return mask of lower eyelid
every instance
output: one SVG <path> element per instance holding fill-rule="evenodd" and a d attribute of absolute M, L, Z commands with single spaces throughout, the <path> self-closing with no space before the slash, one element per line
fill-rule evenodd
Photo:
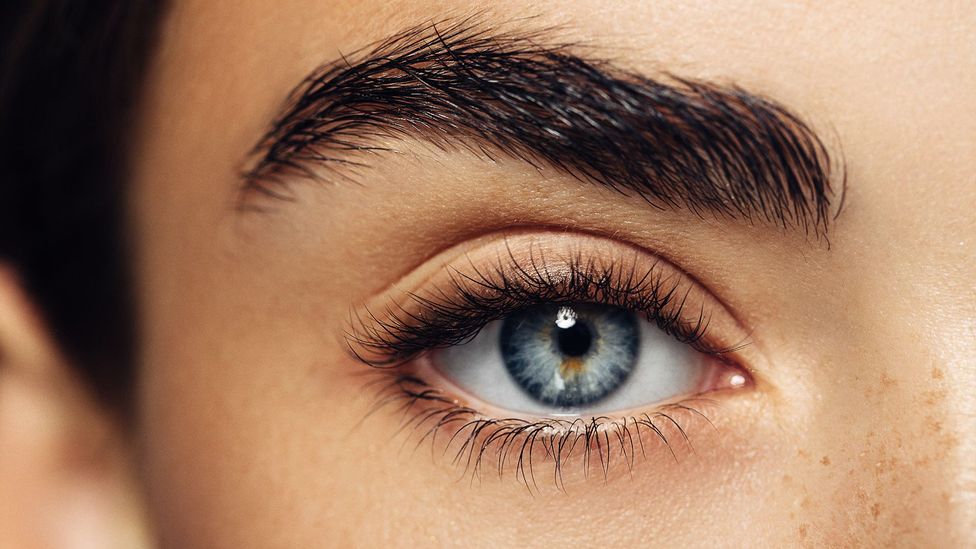
<path fill-rule="evenodd" d="M 568 484 L 599 477 L 606 482 L 612 476 L 630 472 L 641 463 L 655 456 L 678 462 L 694 453 L 694 440 L 716 430 L 712 419 L 721 401 L 704 397 L 692 397 L 619 416 L 557 417 L 539 418 L 506 416 L 490 417 L 432 386 L 416 375 L 391 370 L 375 372 L 384 377 L 377 403 L 403 417 L 397 434 L 409 441 L 412 437 L 414 447 L 429 443 L 436 464 L 459 469 L 463 475 L 481 479 L 486 472 L 525 485 L 531 492 L 545 488 L 541 482 L 554 482 L 556 489 L 565 489 Z"/>

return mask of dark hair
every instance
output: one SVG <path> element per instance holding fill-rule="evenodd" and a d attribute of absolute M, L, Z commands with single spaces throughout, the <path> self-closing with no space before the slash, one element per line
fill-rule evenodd
<path fill-rule="evenodd" d="M 128 270 L 125 213 L 128 145 L 138 93 L 163 7 L 161 1 L 145 0 L 78 1 L 74 0 L 8 0 L 0 11 L 0 208 L 0 262 L 12 265 L 31 297 L 38 304 L 63 351 L 83 372 L 99 393 L 110 404 L 121 404 L 131 380 L 134 334 Z"/>

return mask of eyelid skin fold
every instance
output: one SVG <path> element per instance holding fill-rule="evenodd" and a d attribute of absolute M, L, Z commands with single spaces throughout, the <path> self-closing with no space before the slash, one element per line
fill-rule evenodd
<path fill-rule="evenodd" d="M 610 239 L 574 233 L 534 233 L 482 238 L 473 246 L 450 250 L 432 258 L 353 313 L 345 341 L 353 357 L 371 367 L 368 388 L 377 397 L 372 412 L 387 408 L 403 415 L 398 432 L 415 433 L 418 445 L 427 442 L 452 465 L 479 478 L 486 464 L 536 491 L 542 464 L 548 464 L 555 486 L 564 490 L 570 459 L 581 463 L 571 476 L 585 478 L 598 469 L 605 479 L 618 469 L 611 462 L 632 470 L 637 460 L 658 448 L 676 460 L 691 449 L 689 433 L 712 425 L 707 413 L 719 406 L 721 393 L 751 388 L 753 381 L 743 356 L 747 332 L 709 291 L 677 267 L 644 249 Z M 702 353 L 713 366 L 699 393 L 612 414 L 538 417 L 497 409 L 465 394 L 431 367 L 430 352 L 469 342 L 486 325 L 531 305 L 564 302 L 604 303 L 627 309 Z"/>
<path fill-rule="evenodd" d="M 442 339 L 434 348 L 451 346 L 471 339 L 477 329 L 518 309 L 541 303 L 592 301 L 630 309 L 701 352 L 728 357 L 745 346 L 748 332 L 707 289 L 673 264 L 639 247 L 602 237 L 575 233 L 542 232 L 485 238 L 472 249 L 446 251 L 398 281 L 396 285 L 352 312 L 351 322 L 345 337 L 348 348 L 359 360 L 373 366 L 396 365 L 433 346 L 431 322 L 443 321 L 447 324 L 435 327 Z"/>

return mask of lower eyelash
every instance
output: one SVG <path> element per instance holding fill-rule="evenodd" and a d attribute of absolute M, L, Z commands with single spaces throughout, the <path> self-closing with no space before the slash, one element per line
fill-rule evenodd
<path fill-rule="evenodd" d="M 695 452 L 685 424 L 697 419 L 712 427 L 711 420 L 696 405 L 712 405 L 716 402 L 700 396 L 661 406 L 652 412 L 616 419 L 605 416 L 572 419 L 546 418 L 531 420 L 516 418 L 489 418 L 472 408 L 456 403 L 418 377 L 395 370 L 373 370 L 379 377 L 368 385 L 379 385 L 379 396 L 370 414 L 390 406 L 405 417 L 396 433 L 419 433 L 414 450 L 429 442 L 434 459 L 445 458 L 473 481 L 481 479 L 487 465 L 492 465 L 499 479 L 511 474 L 531 492 L 538 492 L 543 474 L 539 467 L 551 468 L 545 474 L 560 491 L 567 491 L 564 476 L 567 464 L 572 460 L 580 461 L 584 477 L 588 479 L 595 470 L 606 482 L 613 470 L 622 465 L 630 473 L 639 459 L 646 459 L 652 450 L 664 448 L 677 463 L 683 452 Z"/>

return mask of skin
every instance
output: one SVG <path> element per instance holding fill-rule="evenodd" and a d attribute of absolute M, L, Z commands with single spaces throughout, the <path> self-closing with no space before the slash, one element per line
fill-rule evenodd
<path fill-rule="evenodd" d="M 135 426 L 113 435 L 126 464 L 111 466 L 120 478 L 137 478 L 112 498 L 140 497 L 145 503 L 148 535 L 171 547 L 456 546 L 719 546 L 965 546 L 976 541 L 976 265 L 976 98 L 976 12 L 960 1 L 918 10 L 915 3 L 865 4 L 755 2 L 701 6 L 675 2 L 494 3 L 485 20 L 504 21 L 542 14 L 532 25 L 566 24 L 560 36 L 594 44 L 621 66 L 650 74 L 662 70 L 739 86 L 779 101 L 804 117 L 846 162 L 849 180 L 844 208 L 829 229 L 830 246 L 798 232 L 661 210 L 559 174 L 502 158 L 493 163 L 462 152 L 443 152 L 417 142 L 390 142 L 405 154 L 375 158 L 361 184 L 297 185 L 295 201 L 256 215 L 233 210 L 242 160 L 296 83 L 319 64 L 430 17 L 469 13 L 465 2 L 176 2 L 165 21 L 142 107 L 131 199 L 142 336 Z M 751 344 L 734 358 L 752 373 L 754 386 L 718 394 L 707 414 L 714 424 L 689 423 L 693 452 L 679 444 L 675 460 L 660 445 L 633 466 L 586 478 L 571 473 L 564 492 L 549 484 L 532 493 L 509 476 L 457 481 L 461 472 L 396 430 L 403 416 L 385 408 L 361 422 L 375 401 L 361 374 L 367 368 L 345 353 L 341 336 L 352 308 L 442 271 L 447 258 L 516 231 L 600 235 L 664 258 L 701 283 L 728 315 L 724 334 L 749 333 Z M 59 362 L 55 353 L 36 354 L 22 362 Z M 92 411 L 97 425 L 117 423 Z"/>

